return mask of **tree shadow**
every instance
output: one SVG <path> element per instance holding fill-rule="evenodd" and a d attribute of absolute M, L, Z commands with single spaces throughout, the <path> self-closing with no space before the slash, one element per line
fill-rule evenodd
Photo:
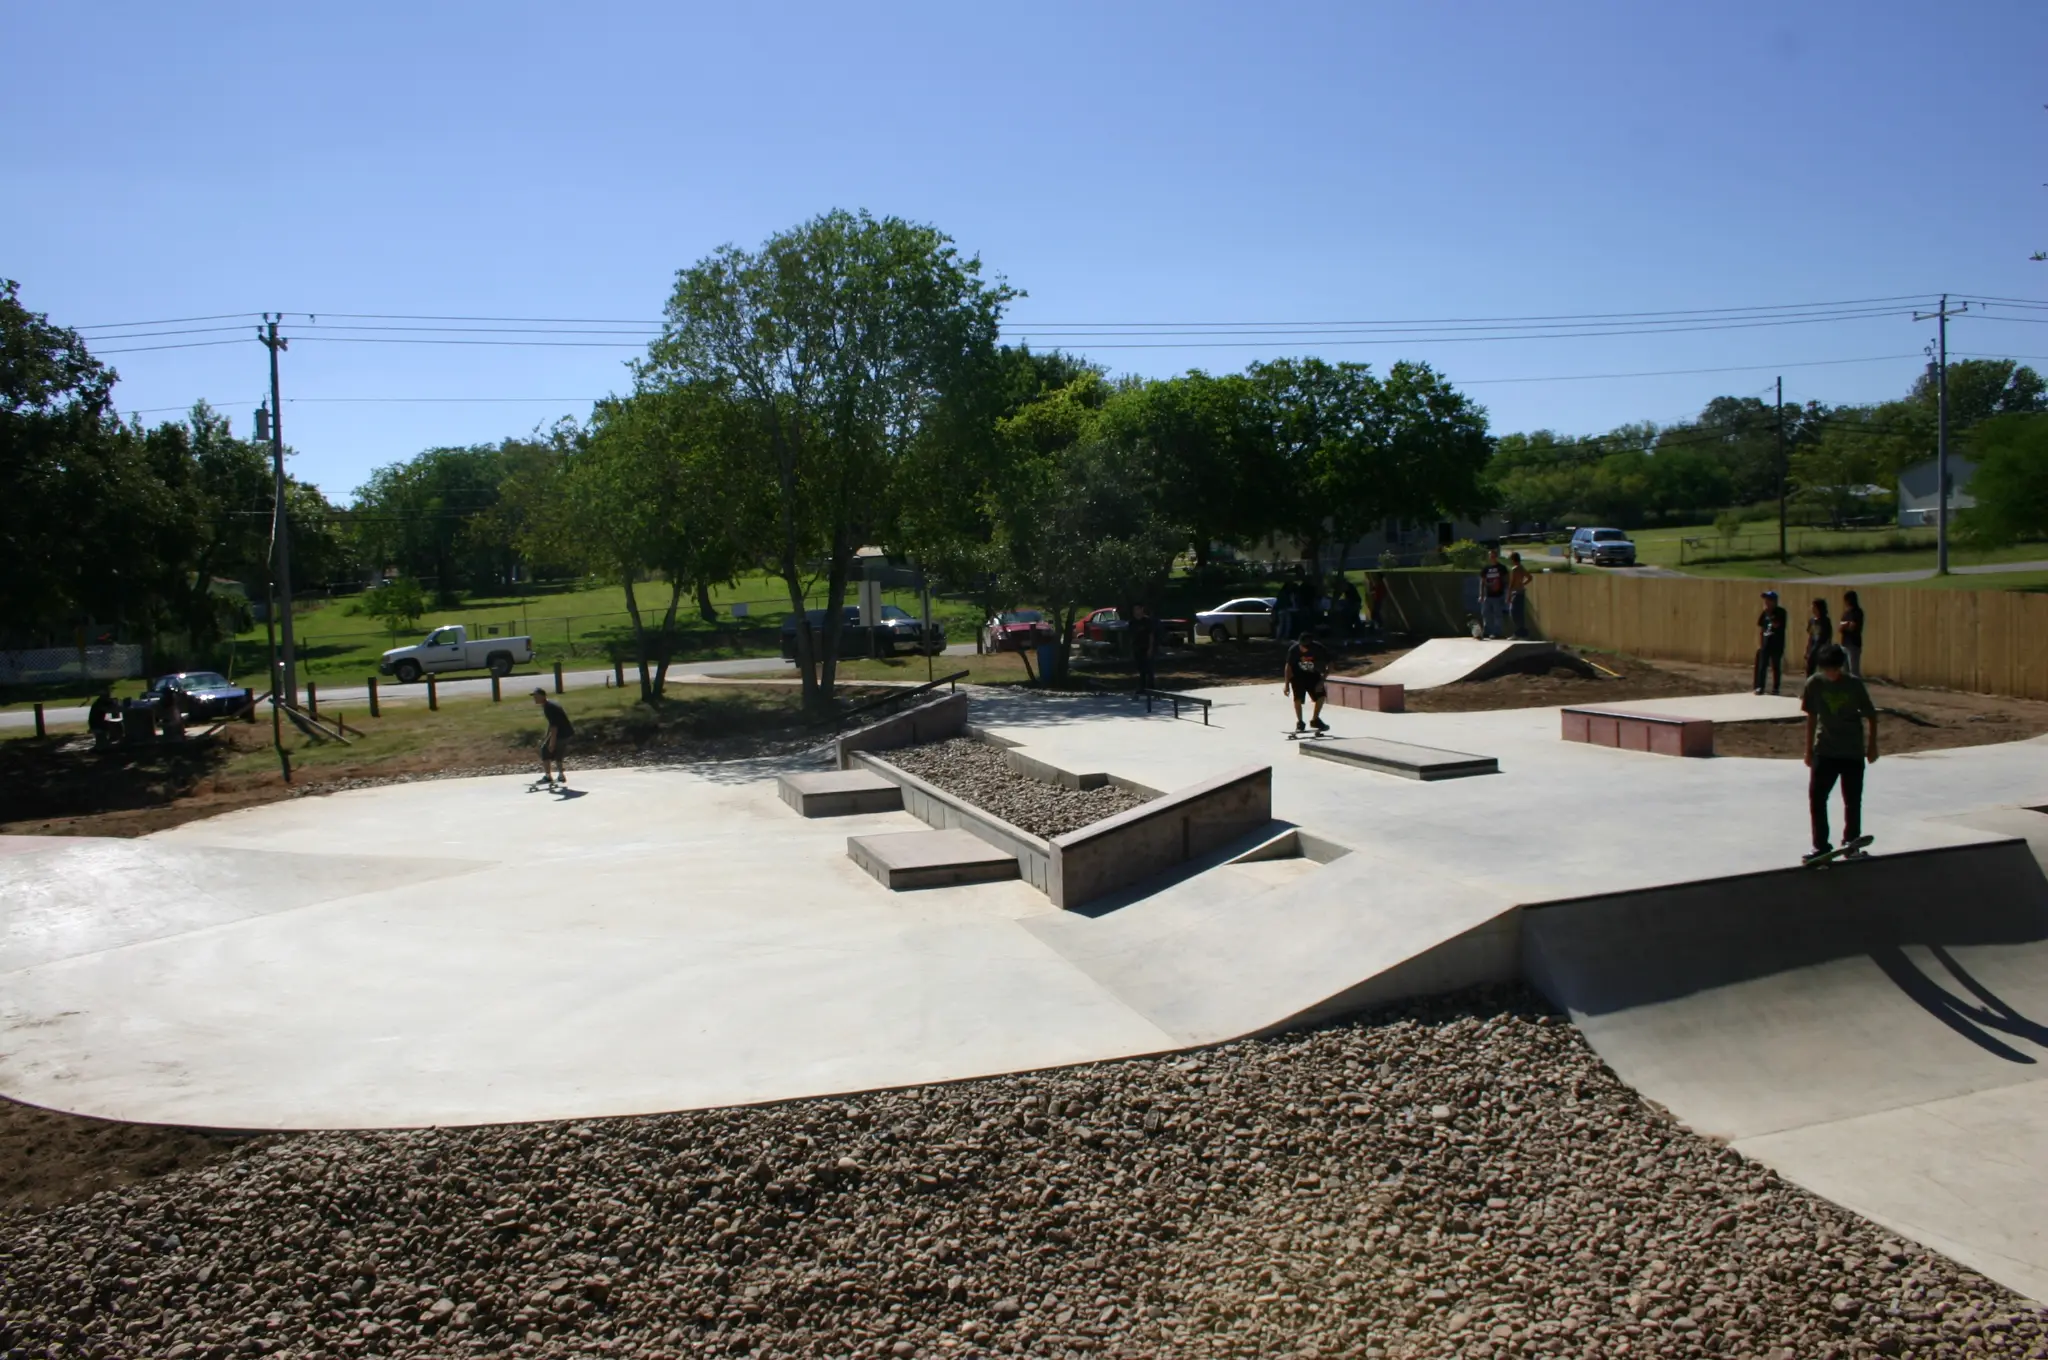
<path fill-rule="evenodd" d="M 2008 1062 L 2033 1066 L 2038 1060 L 2002 1041 L 1993 1031 L 2048 1048 L 2048 1027 L 2023 1016 L 1973 977 L 1943 946 L 1927 945 L 1928 950 L 1962 989 L 1975 999 L 1974 1003 L 1957 995 L 1917 966 L 1898 945 L 1873 950 L 1870 957 L 1900 990 L 1938 1020 L 1985 1051 Z"/>

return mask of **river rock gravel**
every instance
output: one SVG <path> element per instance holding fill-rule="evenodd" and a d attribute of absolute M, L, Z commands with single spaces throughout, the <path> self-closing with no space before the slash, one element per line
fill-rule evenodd
<path fill-rule="evenodd" d="M 1519 990 L 1425 1002 L 1324 1029 L 1173 1056 L 778 1106 L 536 1126 L 286 1137 L 248 1146 L 229 1159 L 55 1209 L 0 1217 L 0 1356 L 227 1360 L 231 1357 L 665 1356 L 844 1357 L 1687 1357 L 2040 1356 L 2048 1353 L 2044 1314 L 1982 1278 L 1801 1191 L 1733 1152 L 1685 1132 L 1614 1080 L 1568 1023 Z"/>
<path fill-rule="evenodd" d="M 890 750 L 881 758 L 1027 832 L 1048 840 L 1148 802 L 1147 797 L 1110 784 L 1085 791 L 1028 778 L 1010 767 L 1003 748 L 965 736 L 938 742 Z"/>

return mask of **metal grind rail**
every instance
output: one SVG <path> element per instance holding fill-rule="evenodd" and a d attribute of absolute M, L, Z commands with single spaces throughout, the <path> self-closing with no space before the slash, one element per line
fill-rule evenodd
<path fill-rule="evenodd" d="M 1179 720 L 1181 705 L 1200 706 L 1204 727 L 1209 726 L 1209 712 L 1213 701 L 1201 697 L 1154 689 L 1142 689 L 1137 692 L 1145 701 L 1148 714 L 1153 712 L 1154 701 L 1171 703 L 1174 719 Z"/>
<path fill-rule="evenodd" d="M 926 683 L 887 694 L 827 719 L 811 724 L 816 727 L 828 722 L 836 727 L 845 725 L 848 721 L 890 705 L 904 702 L 927 694 L 944 685 L 951 691 L 957 690 L 957 682 L 970 676 L 970 671 L 964 669 L 946 676 L 937 678 Z"/>

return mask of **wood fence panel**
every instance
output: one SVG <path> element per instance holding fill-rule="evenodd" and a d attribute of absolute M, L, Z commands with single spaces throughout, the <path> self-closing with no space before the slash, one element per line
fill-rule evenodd
<path fill-rule="evenodd" d="M 1650 658 L 1746 665 L 1753 659 L 1761 590 L 1776 587 L 1789 616 L 1788 668 L 1802 671 L 1804 625 L 1813 598 L 1824 596 L 1838 618 L 1842 588 L 1744 580 L 1625 577 L 1611 574 L 1550 573 L 1537 576 L 1530 589 L 1530 620 L 1540 634 L 1559 641 Z M 1958 591 L 1872 586 L 1857 588 L 1868 619 L 1864 671 L 1871 676 L 1906 684 L 2048 700 L 2048 595 L 2005 591 Z"/>

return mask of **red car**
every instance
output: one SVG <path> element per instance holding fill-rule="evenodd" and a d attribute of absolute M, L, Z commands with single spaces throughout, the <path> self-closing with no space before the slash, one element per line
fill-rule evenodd
<path fill-rule="evenodd" d="M 1002 613 L 989 619 L 984 625 L 982 633 L 983 653 L 994 653 L 1006 651 L 1022 651 L 1040 644 L 1057 642 L 1057 630 L 1041 610 L 1017 610 Z"/>
<path fill-rule="evenodd" d="M 1129 625 L 1123 620 L 1115 606 L 1096 609 L 1080 617 L 1074 625 L 1073 635 L 1076 641 L 1108 642 Z M 1185 619 L 1157 619 L 1159 640 L 1169 644 L 1186 643 L 1192 638 L 1192 623 Z"/>

